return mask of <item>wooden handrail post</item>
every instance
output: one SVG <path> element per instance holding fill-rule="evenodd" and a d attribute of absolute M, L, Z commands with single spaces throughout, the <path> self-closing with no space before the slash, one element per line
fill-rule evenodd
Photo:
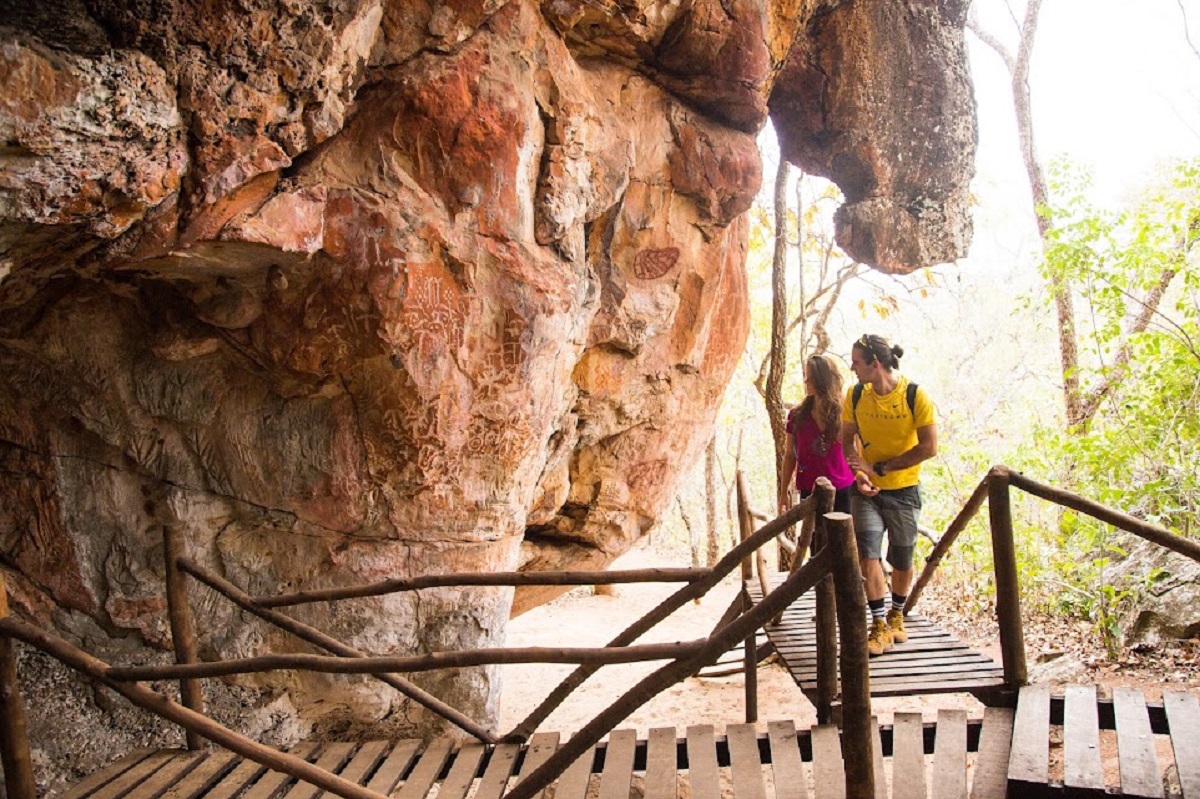
<path fill-rule="evenodd" d="M 737 506 L 740 541 L 745 542 L 753 533 L 748 497 L 748 493 L 745 482 L 744 474 L 739 470 L 736 477 L 736 490 Z M 748 582 L 753 576 L 753 553 L 748 552 L 741 562 L 741 575 L 743 582 Z"/>
<path fill-rule="evenodd" d="M 827 544 L 833 552 L 835 561 L 832 570 L 837 599 L 837 617 L 840 633 L 842 693 L 842 744 L 847 799 L 871 799 L 875 796 L 873 745 L 869 676 L 869 655 L 867 647 L 866 600 L 852 519 L 848 513 L 825 513 Z"/>
<path fill-rule="evenodd" d="M 747 724 L 757 721 L 757 650 L 756 631 L 751 631 L 749 636 L 744 640 L 744 689 L 745 717 Z M 744 474 L 739 469 L 736 479 L 736 493 L 740 541 L 744 542 L 752 536 L 754 532 Z M 755 576 L 752 561 L 753 554 L 748 553 L 741 563 L 741 573 L 743 584 L 743 593 L 744 611 L 748 612 L 753 605 L 744 585 Z M 764 598 L 768 591 L 764 587 Z"/>
<path fill-rule="evenodd" d="M 752 630 L 744 640 L 744 681 L 745 703 L 745 723 L 754 723 L 758 720 L 757 671 L 758 664 L 757 647 L 757 630 Z M 743 591 L 743 597 L 745 612 L 749 612 L 754 605 L 748 592 Z"/>
<path fill-rule="evenodd" d="M 815 704 L 819 723 L 826 724 L 833 722 L 833 703 L 838 693 L 838 642 L 836 624 L 836 606 L 834 582 L 832 576 L 826 576 L 815 588 L 816 610 L 816 658 L 817 700 Z M 811 549 L 814 554 L 828 545 L 830 535 L 825 516 L 833 510 L 835 490 L 827 479 L 819 477 L 814 488 L 816 503 L 813 520 Z"/>
<path fill-rule="evenodd" d="M 187 555 L 184 533 L 175 525 L 167 524 L 163 526 L 163 535 L 166 565 L 165 578 L 170 626 L 177 664 L 190 665 L 198 662 L 196 640 L 186 590 L 186 578 L 179 568 L 179 561 Z M 197 678 L 181 678 L 180 683 L 181 705 L 203 716 L 204 708 L 201 683 Z M 197 732 L 185 727 L 185 739 L 188 750 L 198 750 L 206 747 L 204 739 Z"/>
<path fill-rule="evenodd" d="M 1009 486 L 1010 471 L 1005 467 L 997 466 L 990 470 L 987 479 L 990 523 L 996 584 L 996 603 L 1005 683 L 1009 690 L 1027 684 L 1027 670 L 1024 644 Z"/>
<path fill-rule="evenodd" d="M 7 799 L 37 799 L 36 788 L 29 745 L 27 723 L 17 678 L 16 659 L 12 640 L 6 635 L 0 635 L 0 764 L 3 768 Z M 0 572 L 0 618 L 6 618 L 9 614 L 5 573 Z"/>

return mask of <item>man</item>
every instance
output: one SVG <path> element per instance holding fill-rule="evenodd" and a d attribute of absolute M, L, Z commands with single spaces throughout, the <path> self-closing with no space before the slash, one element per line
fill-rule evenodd
<path fill-rule="evenodd" d="M 919 484 L 920 464 L 937 453 L 935 408 L 926 391 L 895 372 L 904 351 L 881 336 L 867 334 L 852 346 L 851 367 L 860 384 L 849 390 L 843 407 L 842 428 L 843 447 L 856 479 L 851 505 L 866 593 L 872 616 L 867 647 L 872 657 L 891 649 L 894 642 L 906 642 L 903 610 L 913 580 L 913 556 L 921 504 Z M 888 562 L 892 565 L 890 610 L 887 604 L 888 583 L 882 564 L 882 545 L 885 531 L 888 539 Z"/>

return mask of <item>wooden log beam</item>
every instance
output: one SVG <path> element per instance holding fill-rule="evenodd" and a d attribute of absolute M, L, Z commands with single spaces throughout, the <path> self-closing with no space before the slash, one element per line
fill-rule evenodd
<path fill-rule="evenodd" d="M 817 686 L 815 707 L 820 725 L 833 722 L 833 703 L 838 691 L 838 644 L 836 618 L 836 597 L 833 576 L 826 576 L 816 588 L 816 670 Z M 828 545 L 830 533 L 828 529 L 827 514 L 833 511 L 836 492 L 828 478 L 818 478 L 812 495 L 816 500 L 816 510 L 809 534 L 814 552 L 825 549 Z"/>
<path fill-rule="evenodd" d="M 757 670 L 758 666 L 757 649 L 757 630 L 751 630 L 749 634 L 743 641 L 743 659 L 745 718 L 745 723 L 755 723 L 758 718 L 758 699 Z M 751 610 L 754 604 L 748 591 L 743 589 L 742 593 L 744 604 L 743 615 Z"/>
<path fill-rule="evenodd" d="M 744 543 L 753 535 L 753 525 L 748 502 L 748 490 L 746 486 L 744 474 L 739 470 L 736 475 L 736 493 L 740 541 Z M 753 565 L 751 559 L 752 552 L 747 552 L 741 563 L 741 575 L 743 582 L 749 581 L 753 575 Z"/>
<path fill-rule="evenodd" d="M 935 545 L 921 573 L 911 590 L 904 608 L 905 614 L 909 613 L 916 605 L 924 589 L 932 578 L 940 562 L 962 531 L 977 514 L 988 495 L 986 476 L 977 486 L 961 510 Z"/>
<path fill-rule="evenodd" d="M 987 479 L 991 532 L 996 588 L 997 612 L 1005 683 L 1008 688 L 1014 689 L 1028 682 L 1020 603 L 1020 596 L 1009 491 L 1011 473 L 1006 467 L 996 466 L 990 470 Z"/>
<path fill-rule="evenodd" d="M 812 511 L 813 505 L 810 497 L 766 524 L 748 539 L 738 544 L 710 569 L 707 575 L 680 589 L 632 624 L 608 643 L 609 647 L 627 646 L 688 602 L 705 594 L 737 567 L 745 556 L 772 539 Z M 504 738 L 509 741 L 525 739 L 580 685 L 598 668 L 584 664 L 563 680 L 534 711 Z"/>
<path fill-rule="evenodd" d="M 138 685 L 117 682 L 107 678 L 108 664 L 71 645 L 67 642 L 36 627 L 12 618 L 0 619 L 0 633 L 17 639 L 37 648 L 77 671 L 104 684 L 137 706 L 195 732 L 227 749 L 272 769 L 305 781 L 346 799 L 387 799 L 384 795 L 367 789 L 296 757 L 265 746 L 234 732 L 210 719 L 171 700 L 159 693 Z"/>
<path fill-rule="evenodd" d="M 0 764 L 3 768 L 7 799 L 37 799 L 37 794 L 28 737 L 27 721 L 18 681 L 16 665 L 16 656 L 11 639 L 6 635 L 0 635 L 0 741 Z M 0 622 L 7 621 L 9 617 L 6 580 L 4 573 L 0 570 Z"/>
<path fill-rule="evenodd" d="M 834 563 L 832 570 L 837 602 L 843 703 L 842 708 L 842 747 L 845 766 L 845 791 L 847 799 L 874 799 L 875 783 L 869 676 L 869 653 L 867 648 L 866 601 L 852 519 L 848 513 L 826 513 L 827 547 L 833 551 Z"/>
<path fill-rule="evenodd" d="M 179 559 L 186 556 L 186 543 L 182 529 L 170 524 L 162 526 L 165 557 L 165 580 L 169 621 L 177 664 L 194 664 L 199 661 L 193 625 L 186 590 L 186 578 L 177 567 Z M 204 709 L 201 685 L 197 678 L 180 678 L 180 693 L 182 704 L 189 709 L 203 715 Z M 185 730 L 186 747 L 193 751 L 203 748 L 203 742 L 199 735 L 191 730 Z"/>
<path fill-rule="evenodd" d="M 505 795 L 505 799 L 531 799 L 554 780 L 581 755 L 593 746 L 627 716 L 663 690 L 713 661 L 756 630 L 782 608 L 790 604 L 801 594 L 810 589 L 828 572 L 833 561 L 831 552 L 825 551 L 819 553 L 748 612 L 740 616 L 714 635 L 701 652 L 691 658 L 675 661 L 648 675 L 587 724 L 556 752 Z M 779 526 L 778 531 L 790 526 L 790 522 Z M 735 566 L 740 560 L 740 556 L 732 561 Z M 775 521 L 786 518 L 786 514 Z"/>
<path fill-rule="evenodd" d="M 707 575 L 710 570 L 706 568 L 648 568 L 642 569 L 607 571 L 565 571 L 468 573 L 439 575 L 427 575 L 404 579 L 392 579 L 359 586 L 304 591 L 273 596 L 254 597 L 253 601 L 261 607 L 274 608 L 317 602 L 379 596 L 401 592 L 434 588 L 476 586 L 581 585 L 602 585 L 647 582 L 691 582 Z"/>
<path fill-rule="evenodd" d="M 1182 537 L 1166 529 L 1119 511 L 1112 509 L 1068 491 L 1040 483 L 1005 467 L 995 467 L 1006 471 L 1011 485 L 1036 496 L 1080 512 L 1168 549 L 1200 562 L 1200 541 Z"/>
<path fill-rule="evenodd" d="M 203 663 L 111 668 L 106 675 L 112 680 L 134 682 L 168 679 L 199 679 L 280 670 L 301 670 L 322 673 L 345 674 L 385 674 L 395 672 L 405 673 L 500 664 L 555 663 L 602 665 L 675 659 L 696 654 L 704 644 L 703 639 L 691 642 L 648 644 L 617 648 L 556 648 L 538 647 L 464 650 L 415 656 L 336 657 L 306 654 L 271 655 Z"/>
<path fill-rule="evenodd" d="M 243 609 L 316 646 L 343 657 L 360 658 L 366 657 L 365 653 L 338 640 L 319 630 L 278 612 L 258 606 L 251 597 L 228 581 L 185 558 L 178 561 L 179 568 L 226 597 Z M 474 737 L 486 743 L 497 743 L 495 736 L 462 713 L 406 680 L 393 674 L 375 675 L 380 680 L 414 701 L 446 719 Z"/>

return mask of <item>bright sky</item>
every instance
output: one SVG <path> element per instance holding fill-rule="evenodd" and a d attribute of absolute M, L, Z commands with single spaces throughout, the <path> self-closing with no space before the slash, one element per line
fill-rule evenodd
<path fill-rule="evenodd" d="M 1139 177 L 1164 158 L 1200 155 L 1200 54 L 1194 51 L 1185 36 L 1184 9 L 1192 42 L 1200 48 L 1200 0 L 1045 0 L 1042 6 L 1031 71 L 1035 138 L 1042 163 L 1063 152 L 1095 169 L 1098 190 L 1106 201 L 1115 201 L 1139 183 Z M 1011 180 L 1013 168 L 1024 174 L 1017 150 L 1008 77 L 997 55 L 968 33 L 971 63 L 979 107 L 980 134 L 979 171 L 981 181 Z M 1016 29 L 1003 0 L 975 0 L 981 24 L 1016 51 Z M 1016 2 L 1014 12 L 1023 14 L 1023 3 Z"/>

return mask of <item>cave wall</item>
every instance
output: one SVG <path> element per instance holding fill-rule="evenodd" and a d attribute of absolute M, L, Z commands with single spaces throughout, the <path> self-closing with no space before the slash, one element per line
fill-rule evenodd
<path fill-rule="evenodd" d="M 786 157 L 850 186 L 843 247 L 882 268 L 897 272 L 960 256 L 970 238 L 962 188 L 970 176 L 975 132 L 958 2 L 458 0 L 183 0 L 23 2 L 0 1 L 0 488 L 0 557 L 17 610 L 113 663 L 171 659 L 163 595 L 162 528 L 183 530 L 191 557 L 255 594 L 443 572 L 603 567 L 651 528 L 672 501 L 677 481 L 706 445 L 721 396 L 744 346 L 749 324 L 744 269 L 748 210 L 762 180 L 755 135 L 772 113 Z M 307 735 L 426 735 L 442 726 L 429 714 L 369 680 L 277 673 L 205 683 L 213 714 L 264 740 L 285 743 Z M 506 619 L 553 596 L 552 590 L 465 589 L 297 608 L 294 615 L 372 653 L 409 653 L 502 644 Z M 21 660 L 41 774 L 53 781 L 56 761 L 87 772 L 113 749 L 139 742 L 151 727 L 136 715 L 94 712 L 114 701 L 27 652 Z M 203 657 L 232 657 L 304 647 L 193 585 Z M 421 675 L 413 681 L 488 725 L 501 692 L 491 668 Z M 939 208 L 900 225 L 893 210 Z M 913 31 L 900 45 L 891 38 L 898 19 Z M 76 704 L 48 697 L 73 684 Z"/>

